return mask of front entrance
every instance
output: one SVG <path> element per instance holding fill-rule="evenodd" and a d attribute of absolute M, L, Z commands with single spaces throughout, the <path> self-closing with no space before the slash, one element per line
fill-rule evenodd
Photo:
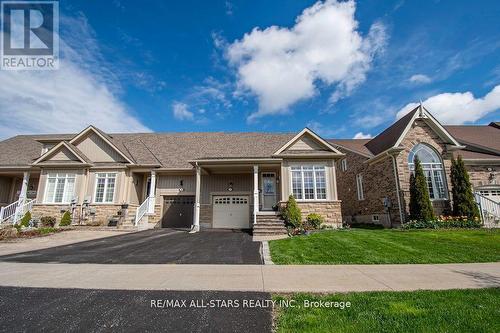
<path fill-rule="evenodd" d="M 164 205 L 162 221 L 162 228 L 188 228 L 192 225 L 193 221 L 194 206 L 195 198 L 194 196 L 164 196 Z"/>
<path fill-rule="evenodd" d="M 276 174 L 273 172 L 264 172 L 261 174 L 262 184 L 262 210 L 266 211 L 270 211 L 276 203 Z"/>
<path fill-rule="evenodd" d="M 213 228 L 221 228 L 244 229 L 250 228 L 249 209 L 249 196 L 213 196 Z"/>

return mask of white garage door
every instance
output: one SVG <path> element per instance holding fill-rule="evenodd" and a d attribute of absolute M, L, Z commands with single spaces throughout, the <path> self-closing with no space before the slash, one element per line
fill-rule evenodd
<path fill-rule="evenodd" d="M 249 218 L 249 200 L 248 196 L 213 196 L 213 228 L 224 228 L 245 229 L 250 227 Z"/>
<path fill-rule="evenodd" d="M 483 189 L 479 190 L 479 193 L 484 196 L 498 203 L 500 203 L 500 188 L 496 188 L 492 189 Z"/>

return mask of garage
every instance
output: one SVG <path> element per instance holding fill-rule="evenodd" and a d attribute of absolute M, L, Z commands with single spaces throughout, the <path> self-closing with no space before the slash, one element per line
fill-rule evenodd
<path fill-rule="evenodd" d="M 482 195 L 491 200 L 495 202 L 500 203 L 500 187 L 498 188 L 480 189 L 479 192 Z"/>
<path fill-rule="evenodd" d="M 213 228 L 221 228 L 244 229 L 250 228 L 249 209 L 249 196 L 213 196 Z"/>
<path fill-rule="evenodd" d="M 165 196 L 164 199 L 162 223 L 162 228 L 190 228 L 193 222 L 193 218 L 195 197 L 193 196 Z"/>

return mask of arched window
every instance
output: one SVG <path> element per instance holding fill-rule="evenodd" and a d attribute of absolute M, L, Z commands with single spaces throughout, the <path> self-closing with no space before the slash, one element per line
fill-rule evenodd
<path fill-rule="evenodd" d="M 444 170 L 442 161 L 438 153 L 431 147 L 421 143 L 414 146 L 410 152 L 408 159 L 409 166 L 411 171 L 414 172 L 414 162 L 415 156 L 418 156 L 423 168 L 427 181 L 429 193 L 431 199 L 447 199 Z"/>

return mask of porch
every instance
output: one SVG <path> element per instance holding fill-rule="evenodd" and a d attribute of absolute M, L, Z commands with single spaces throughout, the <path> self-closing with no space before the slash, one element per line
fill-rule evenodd
<path fill-rule="evenodd" d="M 40 173 L 39 171 L 0 171 L 0 224 L 11 220 L 16 223 L 33 205 L 36 201 L 39 183 Z"/>

